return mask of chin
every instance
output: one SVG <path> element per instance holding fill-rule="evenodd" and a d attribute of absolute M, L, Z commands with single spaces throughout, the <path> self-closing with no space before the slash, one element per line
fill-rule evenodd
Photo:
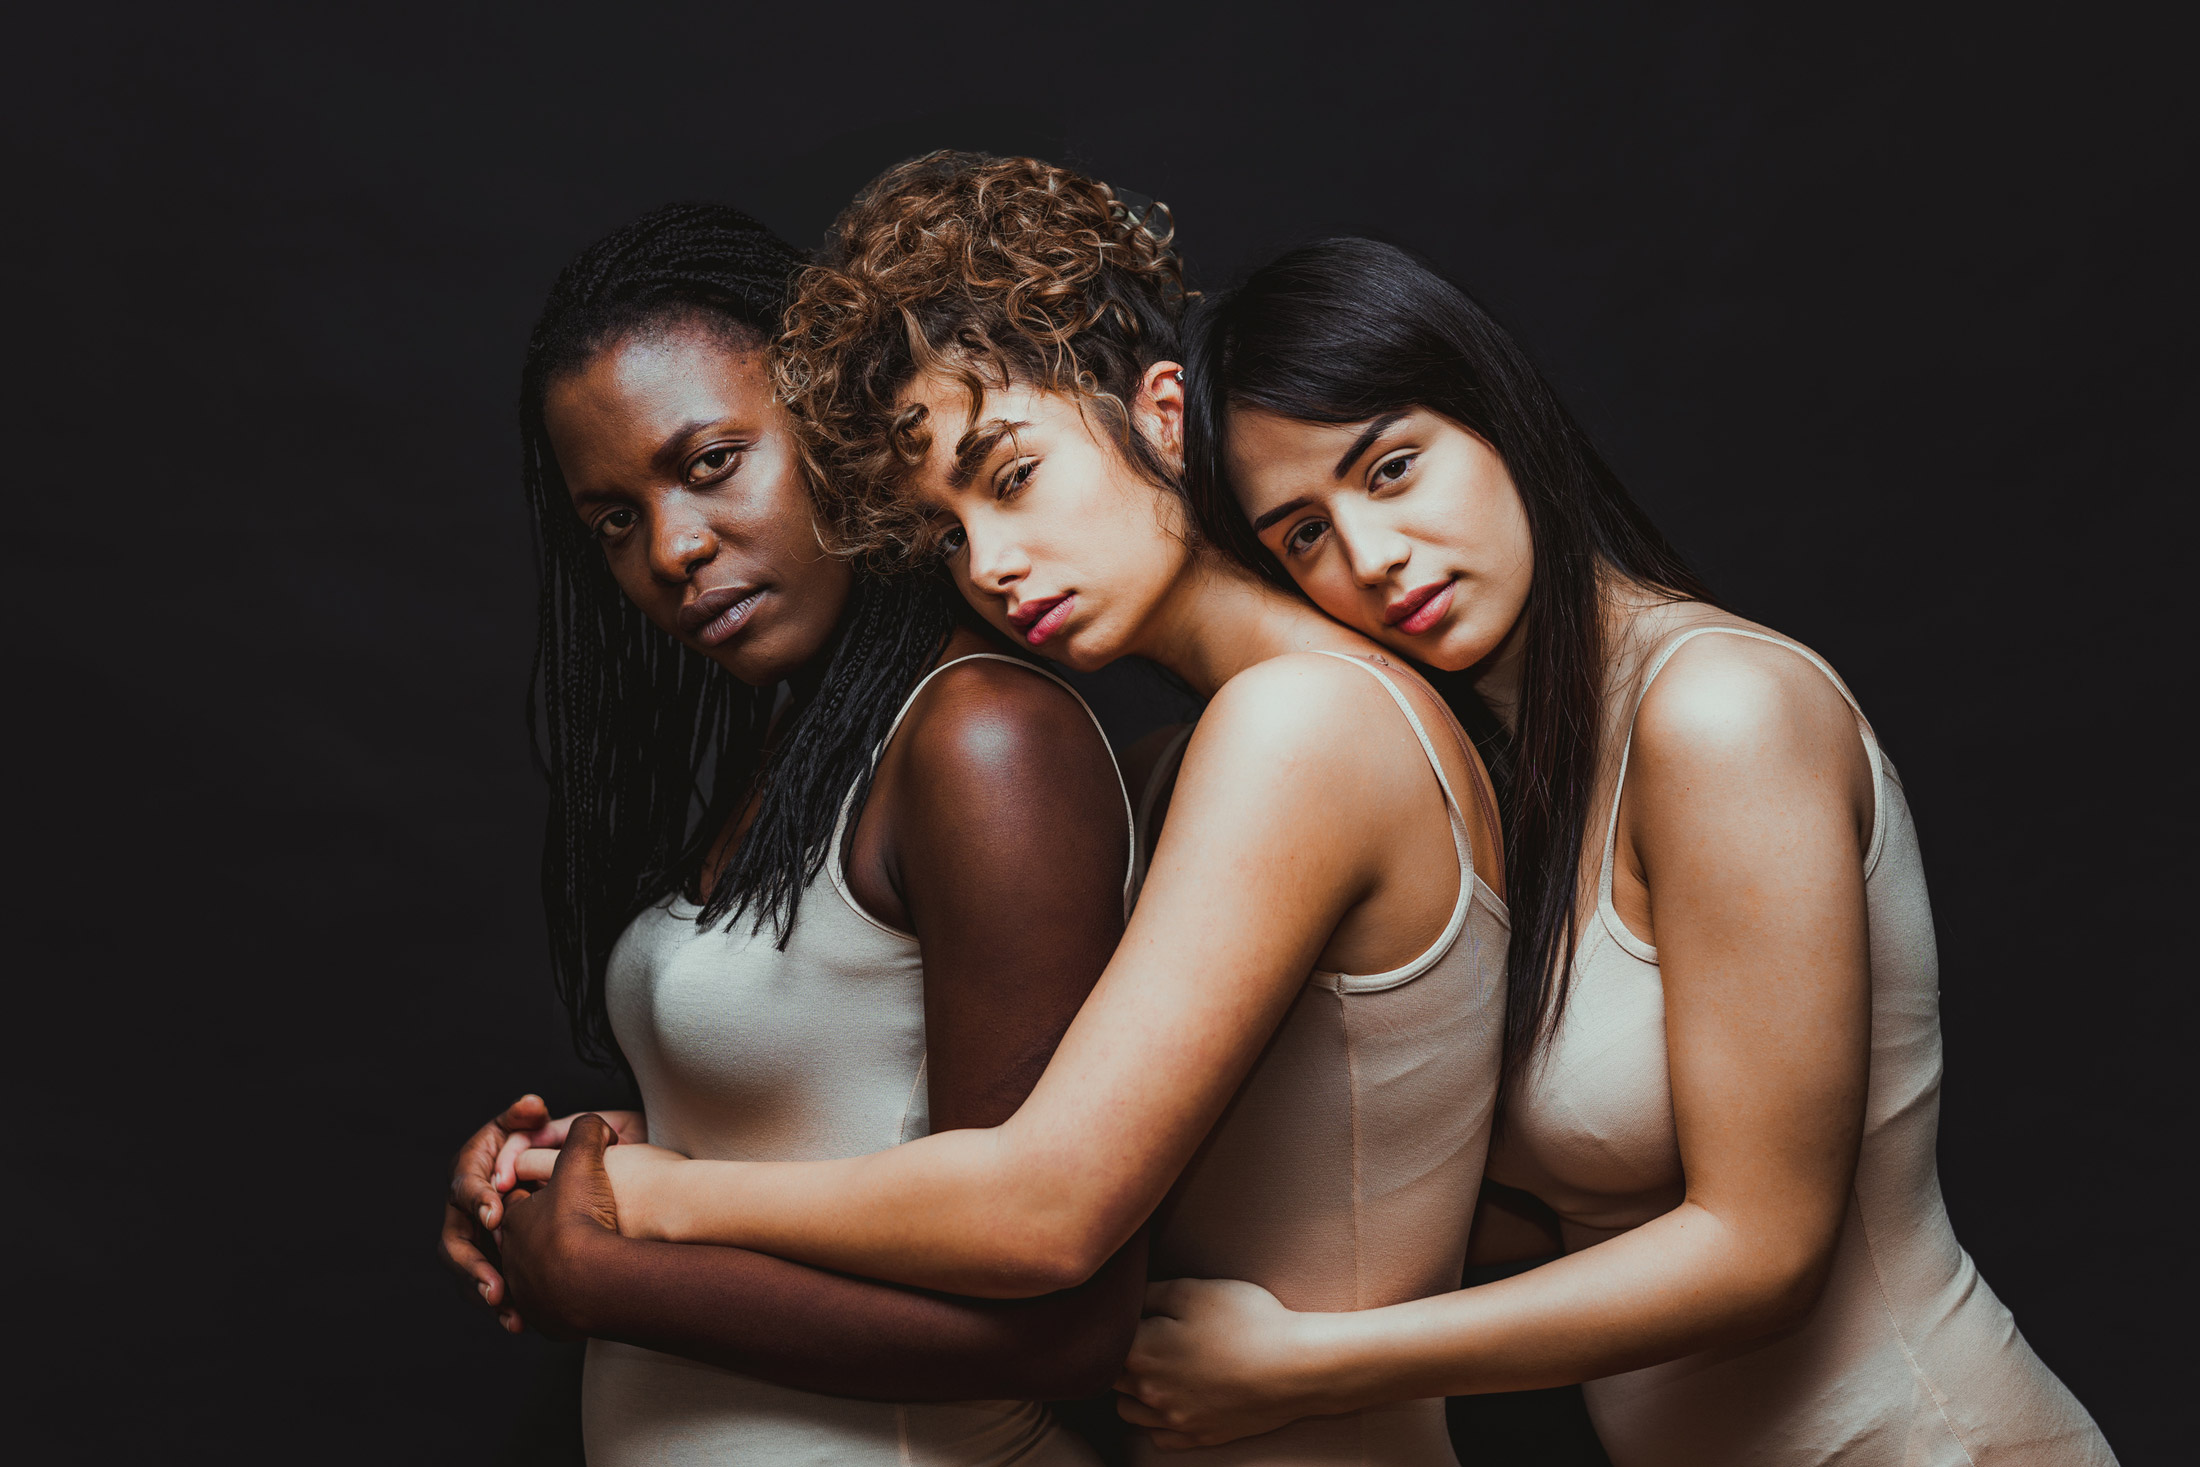
<path fill-rule="evenodd" d="M 1081 673 L 1094 672 L 1106 666 L 1122 655 L 1119 649 L 1097 647 L 1090 637 L 1080 638 L 1073 636 L 1058 643 L 1044 645 L 1037 650 L 1041 656 Z"/>
<path fill-rule="evenodd" d="M 761 689 L 774 687 L 790 678 L 802 665 L 805 659 L 777 655 L 778 649 L 767 646 L 731 649 L 721 648 L 707 655 L 734 678 L 750 687 Z"/>

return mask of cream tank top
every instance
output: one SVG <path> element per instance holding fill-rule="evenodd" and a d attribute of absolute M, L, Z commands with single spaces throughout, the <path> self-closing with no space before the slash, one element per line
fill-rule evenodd
<path fill-rule="evenodd" d="M 1467 825 L 1429 734 L 1403 691 L 1370 662 L 1330 652 L 1379 680 L 1411 726 L 1446 801 L 1459 861 L 1459 891 L 1447 924 L 1430 948 L 1398 969 L 1364 976 L 1313 971 L 1241 1089 L 1154 1217 L 1151 1254 L 1153 1277 L 1249 1279 L 1297 1311 L 1365 1310 L 1458 1289 L 1497 1096 L 1509 918 L 1503 901 L 1476 875 Z M 1133 1432 L 1133 1460 L 1154 1463 L 1455 1467 L 1441 1399 L 1427 1399 L 1340 1416 L 1312 1418 L 1217 1448 L 1161 1453 Z M 1190 731 L 1171 747 L 1141 798 L 1142 837 L 1150 837 L 1156 793 L 1172 778 Z"/>
<path fill-rule="evenodd" d="M 1614 1467 L 1724 1467 L 1728 1464 L 1841 1464 L 1845 1467 L 2074 1467 L 2115 1461 L 2092 1418 L 2031 1350 L 1953 1235 L 1934 1161 L 1942 1064 L 1936 947 L 1917 835 L 1901 786 L 1852 696 L 1823 660 L 1795 644 L 1749 627 L 1711 624 L 1674 635 L 1648 664 L 1635 704 L 1678 648 L 1700 635 L 1736 635 L 1791 649 L 1831 679 L 1854 711 L 1873 774 L 1875 819 L 1865 860 L 1872 1012 L 1867 1110 L 1861 1153 L 1831 1276 L 1811 1314 L 1782 1334 L 1587 1383 L 1588 1409 Z M 1550 1045 L 1507 1099 L 1507 1120 L 1490 1162 L 1492 1178 L 1532 1192 L 1560 1214 L 1567 1252 L 1578 1251 L 1673 1209 L 1685 1192 L 1669 1086 L 1662 986 L 1656 950 L 1629 931 L 1612 904 L 1616 820 L 1632 735 L 1631 720 L 1605 835 L 1597 905 L 1575 956 L 1566 1008 Z"/>
<path fill-rule="evenodd" d="M 763 1161 L 839 1158 L 878 1151 L 928 1133 L 924 980 L 918 941 L 867 914 L 850 891 L 842 868 L 853 788 L 843 804 L 820 876 L 805 889 L 784 951 L 769 924 L 754 934 L 748 918 L 703 931 L 697 905 L 677 898 L 642 914 L 625 931 L 609 959 L 607 997 L 611 1024 L 638 1082 L 653 1142 L 692 1157 Z M 591 1467 L 827 1464 L 886 1467 L 1090 1467 L 1096 1458 L 1039 1403 L 1012 1400 L 901 1404 L 820 1395 L 622 1343 L 594 1340 L 588 1346 L 583 1391 L 584 1439 Z M 966 660 L 1001 660 L 1062 682 L 1018 659 L 987 653 L 943 663 L 912 690 L 886 740 L 933 677 Z"/>

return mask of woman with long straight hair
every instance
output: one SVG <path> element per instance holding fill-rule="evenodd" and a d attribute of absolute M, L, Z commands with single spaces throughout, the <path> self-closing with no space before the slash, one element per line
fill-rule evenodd
<path fill-rule="evenodd" d="M 902 165 L 870 185 L 838 222 L 836 255 L 803 275 L 782 346 L 781 378 L 823 482 L 849 498 L 835 517 L 886 557 L 937 552 L 985 619 L 1026 645 L 1082 670 L 1134 653 L 1160 661 L 1209 702 L 1143 800 L 1147 873 L 1125 937 L 1029 1098 L 1001 1123 L 934 1133 L 866 1157 L 776 1164 L 686 1160 L 641 1144 L 564 1155 L 558 1175 L 615 1191 L 619 1226 L 640 1236 L 731 1243 L 907 1284 L 1008 1297 L 1079 1287 L 1148 1222 L 1155 1271 L 1253 1277 L 1300 1309 L 1351 1311 L 1456 1288 L 1496 1096 L 1505 936 L 1493 800 L 1480 762 L 1427 685 L 1371 642 L 1200 541 L 1181 498 L 1180 266 L 1164 235 L 1093 180 L 1036 161 L 944 154 Z M 1452 1465 L 1441 1400 L 1423 1399 L 1301 1422 L 1210 1455 L 1216 1461 Z M 551 1152 L 520 1157 L 522 1176 L 545 1175 Z"/>
<path fill-rule="evenodd" d="M 535 712 L 551 795 L 542 877 L 556 971 L 582 1050 L 630 1072 L 645 1109 L 609 1118 L 626 1137 L 715 1158 L 836 1157 L 889 1147 L 929 1129 L 992 1124 L 1015 1110 L 1122 930 L 1131 856 L 1127 801 L 1103 735 L 1077 696 L 984 629 L 938 576 L 879 577 L 826 552 L 834 534 L 772 386 L 765 352 L 801 257 L 737 210 L 698 203 L 657 211 L 589 247 L 559 276 L 529 343 L 521 381 L 521 438 L 541 576 Z M 564 1176 L 539 1196 L 510 1192 L 517 1148 L 563 1140 L 584 1154 L 611 1138 L 597 1117 L 554 1122 L 531 1096 L 477 1134 L 455 1164 L 442 1248 L 507 1323 L 589 1338 L 582 1417 L 590 1463 L 1081 1464 L 1094 1458 L 1035 1401 L 1104 1391 L 1123 1357 L 1145 1272 L 1136 1238 L 1074 1290 L 1009 1303 L 922 1293 L 725 1247 L 681 1247 L 621 1238 L 610 1198 Z"/>
<path fill-rule="evenodd" d="M 1618 1466 L 1779 1462 L 1942 1467 L 2113 1461 L 2089 1415 L 2033 1353 L 1954 1237 L 1937 1182 L 1935 1151 L 1941 1068 L 1937 957 L 1916 833 L 1901 784 L 1846 687 L 1810 649 L 1722 609 L 1629 497 L 1513 340 L 1460 290 L 1396 248 L 1349 238 L 1291 251 L 1209 306 L 1189 346 L 1188 477 L 1201 533 L 1405 659 L 1466 674 L 1505 728 L 1512 914 L 1505 1096 L 1490 1178 L 1540 1201 L 1489 1217 L 1557 1261 L 1482 1287 L 1359 1314 L 1294 1312 L 1249 1283 L 1181 1281 L 1142 1328 L 1126 1381 L 1137 1418 L 1200 1442 L 1246 1436 L 1295 1418 L 1391 1399 L 1583 1383 L 1598 1433 Z M 1539 1245 L 1520 1217 L 1540 1213 L 1552 1231 Z"/>

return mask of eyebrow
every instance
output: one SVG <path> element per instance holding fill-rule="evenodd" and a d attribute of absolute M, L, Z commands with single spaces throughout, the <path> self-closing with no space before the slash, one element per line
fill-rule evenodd
<path fill-rule="evenodd" d="M 1029 422 L 994 419 L 984 424 L 973 426 L 957 443 L 948 478 L 950 488 L 961 489 L 968 485 L 987 458 L 991 456 L 1002 440 L 1029 426 Z"/>
<path fill-rule="evenodd" d="M 681 457 L 681 448 L 697 433 L 717 425 L 724 418 L 696 418 L 683 423 L 667 434 L 660 444 L 653 459 L 660 464 L 668 464 Z"/>
<path fill-rule="evenodd" d="M 1312 501 L 1303 495 L 1287 501 L 1272 508 L 1255 518 L 1252 524 L 1253 531 L 1257 534 L 1288 515 L 1309 505 Z"/>
<path fill-rule="evenodd" d="M 1355 463 L 1381 435 L 1408 415 L 1406 411 L 1400 410 L 1376 419 L 1363 430 L 1340 458 L 1332 472 L 1332 478 L 1342 479 Z"/>
<path fill-rule="evenodd" d="M 1408 415 L 1406 411 L 1397 411 L 1377 419 L 1359 434 L 1337 463 L 1331 477 L 1341 480 L 1375 440 Z M 1313 501 L 1305 495 L 1284 502 L 1259 515 L 1252 521 L 1252 529 L 1257 534 L 1283 518 L 1309 505 Z"/>

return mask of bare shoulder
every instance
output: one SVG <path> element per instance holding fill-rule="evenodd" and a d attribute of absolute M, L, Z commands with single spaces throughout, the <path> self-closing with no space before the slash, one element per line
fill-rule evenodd
<path fill-rule="evenodd" d="M 1684 778 L 1787 774 L 1799 777 L 1869 774 L 1855 714 L 1839 687 L 1821 668 L 1792 648 L 1742 635 L 1697 636 L 1676 651 L 1645 694 L 1634 724 L 1634 748 L 1643 772 Z"/>
<path fill-rule="evenodd" d="M 910 773 L 927 788 L 943 794 L 997 792 L 1004 786 L 1045 779 L 1103 778 L 1114 786 L 1116 772 L 1105 739 L 1081 700 L 1067 688 L 1032 666 L 995 658 L 959 661 L 937 674 L 918 697 L 896 739 Z"/>
<path fill-rule="evenodd" d="M 1399 723 L 1389 693 L 1366 670 L 1338 657 L 1309 652 L 1281 655 L 1248 668 L 1219 689 L 1200 721 L 1187 752 L 1186 762 L 1210 763 L 1218 758 L 1292 761 L 1311 757 L 1357 765 L 1367 756 L 1369 727 Z"/>

